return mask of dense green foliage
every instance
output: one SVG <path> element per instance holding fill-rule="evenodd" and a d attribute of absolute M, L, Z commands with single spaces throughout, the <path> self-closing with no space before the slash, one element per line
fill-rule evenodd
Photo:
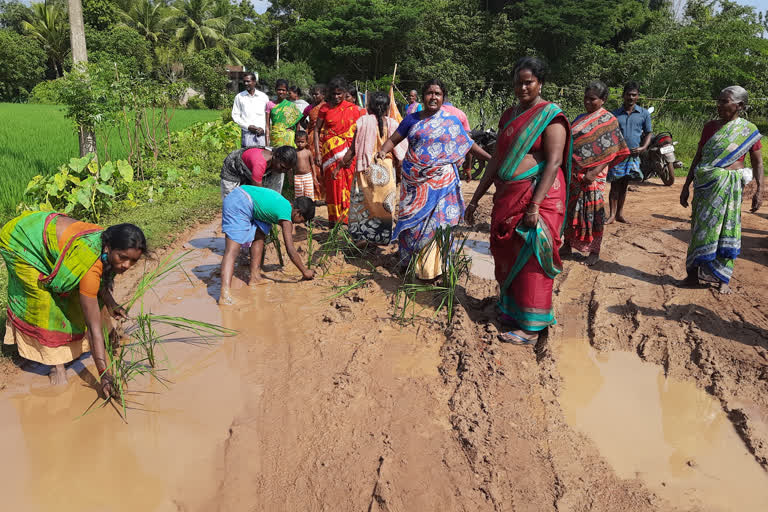
<path fill-rule="evenodd" d="M 258 72 L 267 86 L 284 75 L 305 88 L 315 79 L 326 81 L 337 73 L 362 83 L 387 78 L 398 63 L 398 85 L 403 89 L 417 86 L 425 79 L 438 76 L 467 99 L 488 90 L 497 92 L 510 86 L 513 63 L 524 54 L 543 56 L 551 65 L 550 83 L 578 90 L 589 80 L 602 79 L 615 87 L 628 80 L 637 80 L 646 97 L 664 98 L 675 113 L 703 115 L 706 103 L 723 86 L 735 83 L 745 86 L 755 98 L 768 97 L 768 42 L 765 38 L 768 17 L 731 0 L 565 0 L 554 2 L 546 0 L 341 0 L 329 3 L 318 0 L 274 0 L 265 14 L 256 14 L 249 0 L 83 0 L 90 60 L 116 66 L 126 72 L 171 82 L 184 79 L 207 94 L 207 106 L 221 106 L 226 80 L 221 79 L 225 64 L 241 64 Z M 31 39 L 48 56 L 46 77 L 57 77 L 70 68 L 66 1 L 58 0 L 26 6 L 18 0 L 0 0 L 0 27 Z M 3 63 L 29 50 L 16 43 L 3 54 Z M 30 87 L 20 87 L 12 100 L 23 100 Z M 752 104 L 763 109 L 765 99 Z"/>
<path fill-rule="evenodd" d="M 44 78 L 46 56 L 44 51 L 32 41 L 11 30 L 5 29 L 0 29 L 0 62 L 4 63 L 0 67 L 0 101 L 25 100 L 34 86 Z"/>
<path fill-rule="evenodd" d="M 0 103 L 0 117 L 4 122 L 0 124 L 0 146 L 3 150 L 0 154 L 0 169 L 4 170 L 0 184 L 0 225 L 15 214 L 17 205 L 22 201 L 24 191 L 29 181 L 36 175 L 48 176 L 56 172 L 61 165 L 78 156 L 77 136 L 60 106 Z M 175 132 L 198 122 L 216 120 L 219 116 L 218 112 L 207 110 L 177 110 L 170 122 L 170 131 Z M 128 152 L 118 136 L 110 138 L 107 146 L 99 145 L 99 157 L 100 161 L 127 159 Z M 189 147 L 184 147 L 183 151 L 190 151 Z M 192 147 L 197 155 L 198 149 Z"/>

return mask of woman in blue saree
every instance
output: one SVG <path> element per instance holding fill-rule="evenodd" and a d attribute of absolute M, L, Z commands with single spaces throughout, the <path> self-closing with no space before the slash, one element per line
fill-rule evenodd
<path fill-rule="evenodd" d="M 406 116 L 396 131 L 384 144 L 377 156 L 382 159 L 407 137 L 409 146 L 403 165 L 398 216 L 392 239 L 398 238 L 401 264 L 408 265 L 413 257 L 423 251 L 430 255 L 422 254 L 417 270 L 417 276 L 422 279 L 433 279 L 441 274 L 439 263 L 427 261 L 436 258 L 438 251 L 430 251 L 428 246 L 439 227 L 458 225 L 464 215 L 464 207 L 458 169 L 468 152 L 482 160 L 489 160 L 490 156 L 474 143 L 457 118 L 441 109 L 447 91 L 442 81 L 434 79 L 425 83 L 422 89 L 424 109 Z"/>
<path fill-rule="evenodd" d="M 739 86 L 729 86 L 721 92 L 717 105 L 719 119 L 706 124 L 680 197 L 681 206 L 688 207 L 690 183 L 694 184 L 691 224 L 691 237 L 686 260 L 687 278 L 681 283 L 685 286 L 697 286 L 701 280 L 718 283 L 720 293 L 731 293 L 729 282 L 734 270 L 734 261 L 741 249 L 741 208 L 743 187 L 754 177 L 757 184 L 750 211 L 755 212 L 760 208 L 763 183 L 763 166 L 761 150 L 761 134 L 754 124 L 740 117 L 748 98 L 747 91 Z M 745 168 L 744 161 L 748 152 L 753 169 Z"/>

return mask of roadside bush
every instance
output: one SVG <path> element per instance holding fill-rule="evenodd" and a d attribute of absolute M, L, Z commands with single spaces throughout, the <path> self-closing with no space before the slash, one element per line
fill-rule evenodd
<path fill-rule="evenodd" d="M 206 108 L 202 97 L 198 95 L 193 95 L 195 96 L 190 96 L 187 102 L 186 106 L 188 109 L 199 110 Z"/>
<path fill-rule="evenodd" d="M 225 66 L 227 59 L 224 53 L 219 48 L 209 48 L 185 57 L 184 61 L 186 77 L 193 83 L 197 85 L 196 89 L 201 90 L 204 94 L 204 104 L 211 109 L 217 109 L 223 106 L 223 97 L 226 86 L 229 81 Z"/>
<path fill-rule="evenodd" d="M 114 76 L 115 71 L 114 67 L 116 63 L 120 73 L 126 73 L 132 75 L 149 74 L 152 68 L 153 56 L 150 43 L 136 31 L 128 27 L 118 25 L 108 30 L 103 31 L 87 28 L 86 33 L 88 45 L 88 57 L 90 62 L 94 64 L 102 64 L 111 69 Z"/>
<path fill-rule="evenodd" d="M 61 82 L 58 80 L 48 80 L 39 83 L 33 88 L 28 98 L 28 102 L 31 103 L 51 105 L 56 105 L 61 103 L 60 94 Z"/>
<path fill-rule="evenodd" d="M 24 209 L 39 210 L 52 210 L 61 211 L 76 218 L 89 220 L 98 222 L 102 214 L 111 209 L 117 200 L 133 200 L 133 196 L 129 194 L 129 184 L 133 182 L 134 173 L 132 168 L 126 161 L 107 162 L 100 168 L 92 153 L 81 158 L 72 158 L 68 164 L 62 165 L 57 173 L 45 178 L 40 175 L 35 176 L 28 184 L 25 194 L 29 199 Z"/>
<path fill-rule="evenodd" d="M 0 101 L 9 102 L 21 102 L 26 101 L 28 95 L 36 83 L 44 78 L 46 66 L 46 54 L 36 42 L 7 29 L 0 29 L 0 81 Z"/>

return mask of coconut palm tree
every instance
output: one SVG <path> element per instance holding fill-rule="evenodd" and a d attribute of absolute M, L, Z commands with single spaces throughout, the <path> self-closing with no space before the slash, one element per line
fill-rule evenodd
<path fill-rule="evenodd" d="M 37 3 L 32 5 L 32 16 L 26 21 L 22 21 L 22 31 L 38 41 L 46 52 L 58 79 L 63 71 L 62 66 L 70 47 L 69 29 L 65 11 L 57 4 L 49 4 Z"/>
<path fill-rule="evenodd" d="M 192 52 L 215 46 L 217 40 L 221 38 L 222 32 L 225 28 L 225 20 L 213 16 L 214 3 L 210 0 L 179 0 L 170 10 L 170 15 L 167 19 L 168 23 L 177 26 L 176 33 L 176 38 L 180 41 L 187 51 Z"/>
<path fill-rule="evenodd" d="M 128 3 L 124 2 L 122 7 L 120 7 L 120 14 L 124 24 L 136 30 L 150 42 L 154 45 L 166 37 L 165 30 L 167 26 L 168 17 L 166 11 L 167 10 L 163 3 L 150 0 L 135 0 Z"/>

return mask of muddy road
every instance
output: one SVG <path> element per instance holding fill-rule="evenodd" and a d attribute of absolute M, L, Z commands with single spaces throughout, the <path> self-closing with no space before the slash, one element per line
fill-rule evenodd
<path fill-rule="evenodd" d="M 95 399 L 93 369 L 89 359 L 73 365 L 68 386 L 52 389 L 43 375 L 0 365 L 0 498 L 3 510 L 36 511 L 431 511 L 689 511 L 768 510 L 768 319 L 765 312 L 768 260 L 768 214 L 744 214 L 744 253 L 737 262 L 731 297 L 706 289 L 680 289 L 688 231 L 687 211 L 676 204 L 680 188 L 643 184 L 628 195 L 628 217 L 634 224 L 608 226 L 600 264 L 589 269 L 577 258 L 568 261 L 556 285 L 557 324 L 535 350 L 499 344 L 493 319 L 497 285 L 486 277 L 493 263 L 486 254 L 490 197 L 484 199 L 472 230 L 475 272 L 463 290 L 452 326 L 442 314 L 433 317 L 427 297 L 422 298 L 413 324 L 402 327 L 392 320 L 393 294 L 399 284 L 390 247 L 370 255 L 374 277 L 363 286 L 335 299 L 333 286 L 353 282 L 364 265 L 339 261 L 325 278 L 303 283 L 292 265 L 280 270 L 270 249 L 265 273 L 272 283 L 249 290 L 242 281 L 246 266 L 237 267 L 233 307 L 217 307 L 222 239 L 217 222 L 194 229 L 176 248 L 192 249 L 184 273 L 174 273 L 146 302 L 154 313 L 187 316 L 237 329 L 240 334 L 207 346 L 176 339 L 164 344 L 169 387 L 153 381 L 133 381 L 127 424 L 110 408 L 81 415 Z M 122 284 L 136 282 L 137 271 Z"/>

